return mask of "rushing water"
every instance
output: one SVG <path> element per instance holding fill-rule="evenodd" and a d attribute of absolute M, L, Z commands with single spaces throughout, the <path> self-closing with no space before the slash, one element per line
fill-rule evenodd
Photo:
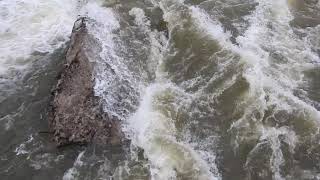
<path fill-rule="evenodd" d="M 320 179 L 320 11 L 320 1 L 315 0 L 105 0 L 0 0 L 0 179 L 102 179 L 207 180 L 211 179 L 282 180 L 313 180 Z M 70 147 L 60 150 L 55 149 L 47 134 L 37 133 L 47 128 L 46 110 L 50 96 L 50 90 L 61 67 L 74 21 L 81 15 L 89 18 L 88 30 L 100 43 L 102 50 L 95 66 L 95 94 L 103 100 L 105 111 L 120 121 L 125 135 L 130 141 L 129 147 L 112 147 L 104 149 L 95 146 L 83 147 Z"/>

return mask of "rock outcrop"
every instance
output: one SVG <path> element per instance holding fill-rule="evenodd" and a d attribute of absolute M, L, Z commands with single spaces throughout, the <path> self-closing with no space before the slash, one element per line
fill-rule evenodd
<path fill-rule="evenodd" d="M 66 56 L 66 64 L 59 78 L 58 83 L 53 91 L 53 98 L 49 114 L 50 127 L 53 133 L 54 139 L 58 146 L 64 146 L 70 144 L 86 144 L 91 142 L 95 142 L 99 144 L 119 144 L 121 135 L 117 121 L 110 119 L 107 114 L 103 112 L 99 100 L 99 98 L 94 96 L 94 84 L 93 67 L 95 58 L 100 58 L 99 55 L 101 48 L 98 41 L 89 34 L 86 25 L 87 19 L 81 18 L 76 21 L 74 26 L 71 38 L 70 46 Z"/>

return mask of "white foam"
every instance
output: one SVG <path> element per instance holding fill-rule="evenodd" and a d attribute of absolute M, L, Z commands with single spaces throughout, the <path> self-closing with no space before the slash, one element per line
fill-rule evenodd
<path fill-rule="evenodd" d="M 173 88 L 176 89 L 172 91 L 180 91 L 173 86 L 169 84 L 156 83 L 146 88 L 143 98 L 137 111 L 129 120 L 127 131 L 127 134 L 131 134 L 132 143 L 144 149 L 145 154 L 150 161 L 151 165 L 151 169 L 152 179 L 166 180 L 167 179 L 173 179 L 182 174 L 182 177 L 186 176 L 201 180 L 202 179 L 219 179 L 218 175 L 213 174 L 210 172 L 208 164 L 200 158 L 196 151 L 189 145 L 183 142 L 179 142 L 176 138 L 176 131 L 173 119 L 166 116 L 157 108 L 157 96 L 168 91 Z"/>
<path fill-rule="evenodd" d="M 279 143 L 279 133 L 287 138 L 292 137 L 289 143 L 293 152 L 297 139 L 293 131 L 284 127 L 265 130 L 260 130 L 268 128 L 259 123 L 260 119 L 254 119 L 253 114 L 259 112 L 262 118 L 269 107 L 275 105 L 275 111 L 284 110 L 290 114 L 297 110 L 308 114 L 309 120 L 315 122 L 315 125 L 319 125 L 320 113 L 311 105 L 294 95 L 294 90 L 296 90 L 303 81 L 303 71 L 315 66 L 314 62 L 319 62 L 319 57 L 313 52 L 311 47 L 316 43 L 297 37 L 290 26 L 290 22 L 293 17 L 285 0 L 270 0 L 272 1 L 257 0 L 258 5 L 253 13 L 247 17 L 250 25 L 244 35 L 237 38 L 238 46 L 231 43 L 229 39 L 230 35 L 228 32 L 224 32 L 220 24 L 216 22 L 204 11 L 195 6 L 191 8 L 197 27 L 205 33 L 209 34 L 212 39 L 217 40 L 222 47 L 239 55 L 246 66 L 243 74 L 250 85 L 250 89 L 245 98 L 245 113 L 242 118 L 233 124 L 230 129 L 239 128 L 238 131 L 245 131 L 244 126 L 253 131 L 250 123 L 258 123 L 260 128 L 256 128 L 257 137 L 261 136 L 260 142 L 268 138 L 273 152 L 270 166 L 275 179 L 282 179 L 280 172 L 281 166 L 285 163 Z M 281 60 L 273 61 L 271 57 L 271 52 L 275 52 L 284 56 L 286 59 L 281 62 Z M 269 98 L 268 103 L 265 97 Z M 240 139 L 246 137 L 239 137 Z"/>
<path fill-rule="evenodd" d="M 273 178 L 277 180 L 281 180 L 285 179 L 281 176 L 281 171 L 280 167 L 284 165 L 285 161 L 282 150 L 281 149 L 281 145 L 280 136 L 284 136 L 284 142 L 287 143 L 290 149 L 291 153 L 293 153 L 297 142 L 297 138 L 295 133 L 291 130 L 286 127 L 276 128 L 269 128 L 261 127 L 261 133 L 262 135 L 259 140 L 260 142 L 267 141 L 268 141 L 271 147 L 272 151 L 270 162 L 271 171 L 274 173 Z"/>
<path fill-rule="evenodd" d="M 89 31 L 101 44 L 102 50 L 99 55 L 102 58 L 96 60 L 95 71 L 97 72 L 95 76 L 95 85 L 94 90 L 96 95 L 100 97 L 107 102 L 104 107 L 104 111 L 108 113 L 111 118 L 113 116 L 119 119 L 125 119 L 127 114 L 127 108 L 132 105 L 131 99 L 126 99 L 126 98 L 135 97 L 135 93 L 134 89 L 127 90 L 128 86 L 124 82 L 132 84 L 139 84 L 138 82 L 134 83 L 135 81 L 132 74 L 125 63 L 127 62 L 123 58 L 118 56 L 116 52 L 119 44 L 114 41 L 117 40 L 117 35 L 113 32 L 120 28 L 120 25 L 116 15 L 111 8 L 105 8 L 96 3 L 92 3 L 87 5 L 87 11 L 86 15 L 94 21 L 88 25 Z M 125 95 L 120 91 L 124 89 L 128 91 Z M 126 96 L 125 98 L 122 95 Z"/>
<path fill-rule="evenodd" d="M 28 151 L 26 146 L 31 143 L 34 139 L 32 135 L 30 135 L 27 141 L 21 144 L 16 148 L 14 152 L 17 154 L 15 155 L 20 155 L 29 154 L 30 152 Z"/>
<path fill-rule="evenodd" d="M 297 37 L 290 26 L 290 22 L 293 17 L 285 0 L 273 0 L 269 1 L 257 0 L 259 4 L 253 14 L 248 17 L 250 26 L 243 36 L 237 39 L 240 45 L 238 53 L 242 56 L 242 59 L 249 65 L 244 75 L 250 84 L 250 96 L 255 98 L 246 109 L 245 115 L 237 122 L 232 127 L 240 127 L 246 124 L 251 119 L 250 115 L 257 111 L 263 116 L 268 107 L 275 105 L 274 111 L 284 110 L 289 113 L 293 113 L 295 109 L 302 112 L 306 112 L 310 115 L 308 121 L 312 121 L 319 125 L 320 113 L 312 106 L 294 95 L 293 93 L 303 81 L 303 71 L 312 66 L 314 61 L 319 61 L 318 57 L 312 51 L 309 44 Z M 274 179 L 284 179 L 281 175 L 281 168 L 285 162 L 282 153 L 279 137 L 279 133 L 287 138 L 293 152 L 297 139 L 295 133 L 283 127 L 269 129 L 263 126 L 262 130 L 258 132 L 261 136 L 260 141 L 267 139 L 270 141 L 272 152 L 270 166 Z M 272 61 L 271 52 L 275 52 L 282 55 L 287 59 L 279 60 L 278 58 L 276 62 Z M 269 98 L 267 103 L 265 99 L 266 94 Z"/>
<path fill-rule="evenodd" d="M 135 18 L 135 24 L 141 27 L 142 27 L 142 28 L 145 32 L 150 31 L 150 24 L 151 24 L 150 22 L 145 15 L 145 12 L 140 8 L 133 8 L 129 11 L 129 15 L 134 16 Z"/>
<path fill-rule="evenodd" d="M 200 33 L 204 35 L 208 35 L 219 43 L 221 47 L 228 49 L 232 49 L 232 44 L 229 39 L 230 39 L 231 35 L 229 32 L 224 32 L 224 31 L 221 24 L 217 21 L 213 21 L 211 17 L 203 10 L 199 7 L 191 6 L 189 8 L 191 12 L 190 11 L 192 19 L 193 17 L 193 22 L 198 29 L 195 29 L 201 32 Z"/>
<path fill-rule="evenodd" d="M 312 111 L 315 109 L 293 96 L 292 91 L 303 81 L 303 71 L 314 66 L 314 62 L 319 62 L 319 57 L 313 52 L 311 46 L 316 43 L 310 39 L 300 39 L 294 34 L 292 29 L 289 24 L 293 17 L 285 0 L 277 1 L 265 1 L 261 0 L 255 11 L 247 18 L 251 25 L 247 30 L 244 35 L 237 38 L 239 46 L 234 45 L 230 40 L 230 32 L 224 32 L 221 24 L 212 20 L 212 18 L 203 10 L 198 7 L 190 7 L 194 21 L 198 26 L 199 30 L 208 35 L 219 43 L 224 48 L 240 55 L 242 60 L 248 65 L 244 75 L 250 84 L 252 94 L 263 95 L 265 89 L 270 89 L 274 95 L 288 96 L 298 104 L 303 104 Z M 285 56 L 288 62 L 271 62 L 270 51 L 274 51 Z M 271 24 L 273 27 L 271 31 L 268 26 Z M 285 103 L 283 106 L 287 106 Z"/>
<path fill-rule="evenodd" d="M 25 68 L 29 65 L 28 59 L 33 52 L 49 53 L 63 45 L 69 38 L 73 24 L 77 16 L 77 0 L 70 0 L 66 1 L 60 0 L 31 0 L 27 1 L 23 0 L 2 0 L 0 3 L 0 42 L 1 40 L 0 49 L 0 75 L 6 74 L 8 70 L 21 70 Z"/>
<path fill-rule="evenodd" d="M 168 46 L 164 36 L 157 36 L 160 34 L 156 31 L 149 31 L 149 22 L 145 17 L 144 13 L 141 9 L 135 8 L 130 11 L 131 15 L 135 17 L 135 24 L 140 27 L 147 33 L 148 31 L 152 46 L 149 59 L 153 59 L 152 62 L 158 62 L 158 66 L 156 70 L 156 78 L 155 82 L 147 87 L 141 92 L 142 96 L 138 110 L 129 118 L 128 123 L 123 129 L 135 145 L 142 148 L 151 165 L 150 169 L 152 178 L 161 180 L 181 178 L 208 179 L 219 179 L 220 177 L 215 165 L 215 155 L 204 150 L 195 150 L 196 145 L 198 148 L 200 144 L 193 144 L 176 139 L 177 131 L 171 112 L 168 112 L 168 116 L 162 111 L 160 106 L 167 105 L 157 100 L 158 96 L 162 96 L 168 93 L 174 93 L 178 96 L 183 94 L 188 97 L 180 97 L 179 102 L 183 99 L 187 101 L 192 98 L 182 90 L 170 83 L 166 76 L 166 72 L 163 71 L 162 66 L 163 54 Z M 160 4 L 153 2 L 158 5 L 164 10 L 164 17 L 169 24 L 169 31 L 181 22 L 178 18 L 180 12 L 175 11 L 175 4 L 182 5 L 183 1 L 172 1 L 161 1 Z M 177 104 L 172 104 L 171 111 L 175 111 L 174 109 L 179 108 Z M 211 173 L 211 168 L 215 170 Z M 208 162 L 204 160 L 205 158 Z"/>
<path fill-rule="evenodd" d="M 82 151 L 78 156 L 74 163 L 72 168 L 68 169 L 64 174 L 63 178 L 61 179 L 66 180 L 75 180 L 79 178 L 79 175 L 80 173 L 78 169 L 79 168 L 82 166 L 83 166 L 83 162 L 82 159 L 84 155 L 85 151 Z"/>
<path fill-rule="evenodd" d="M 139 27 L 140 31 L 144 32 L 147 35 L 151 45 L 149 54 L 147 62 L 148 70 L 150 72 L 155 72 L 157 78 L 159 79 L 162 74 L 164 73 L 159 72 L 159 70 L 158 65 L 162 63 L 163 55 L 163 53 L 166 49 L 167 44 L 168 46 L 168 41 L 163 32 L 158 32 L 157 30 L 151 31 L 151 24 L 150 20 L 146 17 L 144 10 L 140 8 L 132 8 L 129 12 L 129 14 L 135 18 L 135 25 Z"/>
<path fill-rule="evenodd" d="M 291 91 L 296 88 L 303 78 L 303 72 L 310 64 L 318 59 L 311 50 L 310 46 L 296 36 L 293 32 L 289 24 L 293 17 L 290 12 L 285 0 L 280 1 L 258 1 L 259 5 L 254 13 L 249 18 L 251 25 L 244 35 L 244 36 L 237 38 L 241 48 L 240 50 L 245 53 L 238 52 L 245 58 L 242 58 L 254 67 L 249 69 L 256 73 L 251 75 L 248 72 L 247 80 L 253 80 L 259 78 L 259 81 L 264 82 L 262 86 L 266 86 L 269 88 L 277 88 L 278 93 Z M 270 51 L 274 51 L 286 57 L 284 62 L 271 62 Z M 251 57 L 245 57 L 248 52 L 249 52 L 255 55 Z M 272 30 L 267 26 L 272 25 Z"/>

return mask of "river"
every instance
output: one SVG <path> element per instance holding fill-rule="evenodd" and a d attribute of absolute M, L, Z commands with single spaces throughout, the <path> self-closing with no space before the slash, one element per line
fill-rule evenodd
<path fill-rule="evenodd" d="M 320 178 L 320 1 L 316 0 L 0 0 L 0 179 L 11 180 L 30 179 L 35 180 L 72 179 L 87 180 L 95 179 L 134 180 L 150 179 L 158 180 L 315 180 Z M 78 17 L 87 17 L 89 21 L 88 32 L 99 41 L 101 48 L 100 59 L 95 62 L 95 95 L 101 98 L 105 112 L 119 120 L 125 136 L 130 142 L 126 146 L 102 149 L 94 145 L 84 146 L 73 146 L 57 149 L 51 140 L 50 134 L 42 132 L 48 131 L 47 112 L 50 100 L 50 93 L 63 67 L 64 60 L 74 22 Z"/>

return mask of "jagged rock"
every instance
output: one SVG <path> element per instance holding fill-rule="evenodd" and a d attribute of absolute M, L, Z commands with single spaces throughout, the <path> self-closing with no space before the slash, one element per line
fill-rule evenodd
<path fill-rule="evenodd" d="M 121 135 L 117 121 L 110 119 L 107 114 L 103 112 L 99 102 L 99 98 L 94 96 L 93 86 L 94 88 L 93 67 L 94 59 L 99 58 L 99 53 L 101 49 L 99 42 L 89 34 L 86 25 L 87 18 L 80 18 L 75 23 L 72 34 L 70 45 L 66 57 L 66 63 L 55 89 L 53 91 L 53 98 L 49 115 L 50 127 L 53 132 L 54 140 L 58 146 L 62 146 L 70 144 L 85 144 L 93 141 L 99 144 L 119 144 Z"/>

